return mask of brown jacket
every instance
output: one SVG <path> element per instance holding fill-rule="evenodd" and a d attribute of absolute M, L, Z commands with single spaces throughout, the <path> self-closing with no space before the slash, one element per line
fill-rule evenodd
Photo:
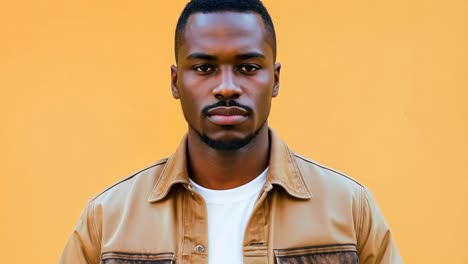
<path fill-rule="evenodd" d="M 344 175 L 311 161 L 292 152 L 274 132 L 270 130 L 271 144 L 270 167 L 266 182 L 256 204 L 245 231 L 243 246 L 244 264 L 263 263 L 402 263 L 387 224 L 368 190 L 360 184 Z M 206 205 L 202 197 L 195 192 L 189 182 L 186 167 L 186 145 L 185 140 L 173 155 L 119 182 L 90 200 L 66 245 L 60 260 L 64 264 L 84 263 L 125 264 L 207 263 L 208 250 L 207 221 Z"/>

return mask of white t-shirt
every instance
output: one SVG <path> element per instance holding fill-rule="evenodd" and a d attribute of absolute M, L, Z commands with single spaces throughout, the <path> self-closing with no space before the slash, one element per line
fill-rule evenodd
<path fill-rule="evenodd" d="M 268 170 L 268 166 L 259 176 L 250 182 L 237 188 L 225 190 L 212 190 L 203 187 L 190 180 L 195 189 L 204 199 L 206 203 L 208 212 L 208 263 L 211 264 L 243 264 L 243 253 L 242 246 L 246 224 L 253 210 L 254 206 L 262 187 L 265 183 Z"/>

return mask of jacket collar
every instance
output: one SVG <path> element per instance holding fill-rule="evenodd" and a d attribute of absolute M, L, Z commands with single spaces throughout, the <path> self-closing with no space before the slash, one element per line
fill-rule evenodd
<path fill-rule="evenodd" d="M 313 197 L 311 192 L 298 165 L 294 154 L 273 130 L 269 128 L 270 142 L 270 159 L 269 170 L 265 187 L 267 191 L 271 190 L 275 185 L 281 187 L 290 195 L 299 199 L 308 199 Z M 154 186 L 148 200 L 150 202 L 155 202 L 164 199 L 174 185 L 181 184 L 187 187 L 189 186 L 189 180 L 187 168 L 187 159 L 186 154 L 187 140 L 187 136 L 185 136 L 175 153 L 169 157 L 158 180 Z"/>

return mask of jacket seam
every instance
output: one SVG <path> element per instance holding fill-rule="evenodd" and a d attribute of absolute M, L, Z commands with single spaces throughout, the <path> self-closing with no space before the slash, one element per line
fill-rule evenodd
<path fill-rule="evenodd" d="M 312 249 L 323 249 L 341 247 L 352 246 L 357 247 L 357 245 L 353 243 L 345 243 L 341 244 L 337 243 L 335 244 L 319 245 L 315 246 L 297 247 L 288 248 L 280 249 L 275 249 L 273 250 L 280 251 L 289 251 L 293 250 Z M 349 250 L 352 251 L 357 251 L 355 250 Z"/>
<path fill-rule="evenodd" d="M 362 235 L 363 224 L 364 214 L 364 201 L 363 197 L 364 193 L 364 188 L 363 186 L 360 190 L 359 195 L 359 208 L 357 233 L 356 242 L 359 249 L 361 246 L 360 240 Z"/>
<path fill-rule="evenodd" d="M 363 185 L 356 180 L 347 175 L 336 170 L 330 168 L 326 166 L 320 164 L 316 162 L 310 160 L 296 153 L 294 153 L 295 157 L 296 157 L 321 168 L 331 172 L 333 172 L 346 178 L 354 182 L 359 185 L 359 186 L 364 187 Z"/>
<path fill-rule="evenodd" d="M 181 218 L 182 219 L 181 224 L 181 230 L 182 235 L 180 237 L 180 241 L 181 245 L 178 254 L 179 252 L 179 256 L 181 256 L 181 260 L 182 264 L 184 262 L 185 244 L 185 235 L 186 237 L 185 231 L 186 233 L 185 226 L 185 221 L 186 213 L 187 201 L 186 201 L 188 198 L 186 193 L 184 192 L 186 191 L 185 189 L 183 194 L 182 192 L 182 197 L 179 199 L 182 199 Z M 176 255 L 175 258 L 176 260 Z"/>
<path fill-rule="evenodd" d="M 298 177 L 302 184 L 301 188 L 303 192 L 307 193 L 307 195 L 311 196 L 311 192 L 304 178 L 297 162 L 292 162 L 293 166 L 294 166 L 296 171 L 299 171 L 301 175 L 297 175 L 297 179 Z M 292 153 L 293 157 L 295 157 L 297 155 L 293 152 L 288 150 L 288 152 Z M 291 157 L 290 154 L 289 157 Z"/>
<path fill-rule="evenodd" d="M 129 176 L 128 176 L 112 185 L 94 197 L 93 200 L 97 198 L 105 193 L 111 189 L 124 182 L 133 178 L 139 174 L 154 167 L 164 164 L 167 162 L 167 158 L 166 158 L 159 161 L 154 164 L 143 169 Z"/>
<path fill-rule="evenodd" d="M 101 238 L 98 230 L 97 229 L 97 225 L 95 213 L 94 200 L 90 201 L 91 216 L 94 233 L 95 238 L 99 245 L 99 248 L 101 248 Z"/>
<path fill-rule="evenodd" d="M 135 257 L 145 257 L 147 258 L 142 261 L 148 261 L 157 260 L 155 261 L 164 260 L 174 260 L 174 253 L 172 252 L 150 253 L 142 253 L 118 251 L 107 251 L 101 253 L 101 259 L 109 259 L 130 260 L 138 260 L 140 259 L 135 259 Z"/>

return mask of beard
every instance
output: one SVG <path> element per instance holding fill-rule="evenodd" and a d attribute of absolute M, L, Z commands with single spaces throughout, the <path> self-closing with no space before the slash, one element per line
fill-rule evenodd
<path fill-rule="evenodd" d="M 238 139 L 226 140 L 218 140 L 210 138 L 208 135 L 204 134 L 197 130 L 193 127 L 192 128 L 198 135 L 200 139 L 200 140 L 210 147 L 216 150 L 229 151 L 239 150 L 247 145 L 258 135 L 261 130 L 266 124 L 266 119 L 261 126 L 256 130 L 252 133 L 243 138 Z"/>
<path fill-rule="evenodd" d="M 194 127 L 189 124 L 192 129 L 197 133 L 201 141 L 203 142 L 211 148 L 216 150 L 229 151 L 233 151 L 238 150 L 248 145 L 258 135 L 261 130 L 266 124 L 267 118 L 263 122 L 261 126 L 252 133 L 244 137 L 244 138 L 228 140 L 218 140 L 211 138 L 206 134 L 202 133 Z M 253 112 L 252 108 L 246 105 L 241 104 L 234 100 L 222 100 L 214 104 L 206 106 L 202 110 L 202 114 L 206 117 L 210 109 L 220 106 L 235 106 L 240 107 L 244 109 L 249 113 Z M 232 126 L 225 126 L 224 129 L 229 130 L 233 128 Z"/>

